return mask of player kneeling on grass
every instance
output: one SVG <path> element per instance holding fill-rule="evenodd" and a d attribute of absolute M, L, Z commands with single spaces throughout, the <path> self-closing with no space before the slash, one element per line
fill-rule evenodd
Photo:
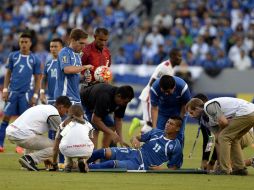
<path fill-rule="evenodd" d="M 132 144 L 134 148 L 121 148 L 115 147 L 103 149 L 99 149 L 94 151 L 91 157 L 88 161 L 90 169 L 118 168 L 124 168 L 130 170 L 146 170 L 153 169 L 155 170 L 162 169 L 161 165 L 166 162 L 169 169 L 176 169 L 181 167 L 182 163 L 182 149 L 181 145 L 179 141 L 176 137 L 180 130 L 182 123 L 182 119 L 179 117 L 171 117 L 167 122 L 165 126 L 165 130 L 155 129 L 136 137 L 132 138 Z M 99 159 L 103 159 L 103 162 L 97 164 L 91 163 Z M 140 148 L 140 142 L 144 142 L 144 143 Z"/>
<path fill-rule="evenodd" d="M 54 149 L 53 164 L 53 170 L 57 170 L 57 156 L 60 148 L 61 153 L 65 156 L 66 163 L 65 170 L 67 172 L 71 172 L 73 165 L 73 158 L 78 158 L 78 165 L 80 172 L 84 172 L 84 173 L 88 172 L 88 168 L 86 162 L 86 161 L 92 154 L 94 147 L 94 145 L 88 136 L 93 128 L 91 124 L 87 121 L 85 121 L 84 117 L 84 113 L 80 105 L 72 105 L 69 110 L 68 114 L 68 118 L 61 124 L 57 133 L 56 138 Z"/>

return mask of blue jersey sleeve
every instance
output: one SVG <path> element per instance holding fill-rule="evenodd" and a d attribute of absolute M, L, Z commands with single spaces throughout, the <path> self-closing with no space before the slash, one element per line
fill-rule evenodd
<path fill-rule="evenodd" d="M 186 85 L 183 89 L 182 93 L 182 97 L 181 98 L 183 103 L 187 104 L 187 103 L 191 98 L 191 94 L 187 84 Z"/>
<path fill-rule="evenodd" d="M 48 73 L 47 74 L 48 64 L 50 62 L 47 62 L 44 66 L 44 67 L 43 73 L 46 77 Z"/>
<path fill-rule="evenodd" d="M 71 57 L 68 51 L 64 50 L 60 51 L 60 52 L 58 56 L 58 60 L 60 63 L 60 67 L 62 71 L 65 67 L 69 66 L 73 66 L 73 64 L 71 60 Z"/>
<path fill-rule="evenodd" d="M 6 68 L 11 70 L 12 72 L 13 68 L 13 62 L 14 64 L 13 57 L 13 53 L 10 53 L 7 60 L 6 67 L 5 65 Z"/>
<path fill-rule="evenodd" d="M 34 56 L 35 60 L 34 69 L 33 74 L 41 74 L 42 73 L 41 70 L 41 65 L 40 61 L 37 56 Z"/>
<path fill-rule="evenodd" d="M 141 142 L 145 142 L 149 140 L 150 140 L 151 136 L 153 130 L 150 131 L 145 133 L 144 132 L 141 136 Z"/>
<path fill-rule="evenodd" d="M 175 140 L 174 141 L 174 145 L 170 143 L 167 148 L 168 150 L 168 156 L 169 162 L 168 160 L 167 167 L 170 168 L 171 168 L 175 166 L 175 167 L 180 168 L 182 165 L 183 161 L 183 157 L 182 148 L 180 143 L 177 139 Z"/>
<path fill-rule="evenodd" d="M 141 142 L 145 142 L 150 140 L 150 139 L 155 137 L 155 138 L 160 136 L 163 135 L 164 131 L 156 128 L 154 129 L 153 129 L 150 131 L 142 134 L 141 137 Z"/>
<path fill-rule="evenodd" d="M 150 97 L 151 105 L 154 106 L 158 106 L 159 102 L 160 91 L 159 82 L 160 79 L 157 79 L 153 84 L 150 89 Z"/>

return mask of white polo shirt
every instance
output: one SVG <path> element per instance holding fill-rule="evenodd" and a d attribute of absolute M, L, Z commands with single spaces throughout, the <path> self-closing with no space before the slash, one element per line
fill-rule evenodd
<path fill-rule="evenodd" d="M 254 104 L 251 103 L 247 101 L 241 99 L 229 97 L 219 97 L 221 98 L 216 98 L 209 101 L 205 103 L 204 108 L 204 110 L 208 116 L 215 120 L 217 120 L 220 115 L 222 114 L 227 118 L 233 118 L 235 117 L 247 115 L 252 113 L 253 111 L 254 113 Z"/>
<path fill-rule="evenodd" d="M 21 115 L 11 124 L 7 127 L 6 132 L 6 134 L 14 137 L 20 139 L 26 139 L 33 136 L 37 135 L 41 135 L 49 131 L 50 126 L 49 123 L 49 117 L 53 116 L 57 116 L 60 118 L 58 110 L 53 106 L 51 105 L 39 105 L 32 107 L 27 110 Z"/>

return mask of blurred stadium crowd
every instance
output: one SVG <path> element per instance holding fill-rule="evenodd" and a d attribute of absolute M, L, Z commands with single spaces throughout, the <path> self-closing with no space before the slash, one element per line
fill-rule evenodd
<path fill-rule="evenodd" d="M 33 51 L 38 55 L 42 63 L 45 63 L 49 56 L 48 48 L 50 40 L 55 37 L 61 37 L 65 42 L 71 28 L 78 27 L 85 29 L 89 35 L 89 42 L 93 42 L 93 32 L 96 27 L 107 27 L 110 31 L 111 39 L 109 43 L 110 48 L 117 47 L 117 51 L 113 53 L 113 64 L 126 64 L 139 65 L 143 64 L 152 65 L 157 65 L 163 60 L 167 59 L 169 50 L 176 47 L 181 49 L 183 56 L 184 64 L 190 66 L 200 66 L 207 69 L 221 69 L 231 67 L 241 70 L 246 70 L 254 66 L 254 0 L 185 0 L 159 1 L 164 3 L 159 6 L 160 10 L 151 11 L 153 5 L 157 1 L 147 0 L 33 0 L 2 0 L 0 10 L 0 65 L 5 63 L 9 53 L 14 50 L 18 49 L 18 34 L 28 29 L 33 31 L 34 39 Z M 141 7 L 147 11 L 135 11 Z"/>

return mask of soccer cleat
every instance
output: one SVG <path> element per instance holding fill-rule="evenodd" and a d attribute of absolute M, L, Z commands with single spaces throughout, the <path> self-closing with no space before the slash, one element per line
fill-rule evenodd
<path fill-rule="evenodd" d="M 254 156 L 252 159 L 251 165 L 254 169 Z"/>
<path fill-rule="evenodd" d="M 138 118 L 134 117 L 132 120 L 129 130 L 129 136 L 132 136 L 134 132 L 137 128 L 141 126 L 140 124 L 140 120 Z"/>
<path fill-rule="evenodd" d="M 81 159 L 79 159 L 78 163 L 78 167 L 81 173 L 87 173 L 89 171 L 88 166 L 85 160 Z"/>
<path fill-rule="evenodd" d="M 4 147 L 0 146 L 0 153 L 4 152 Z"/>
<path fill-rule="evenodd" d="M 26 155 L 22 156 L 19 160 L 19 164 L 20 163 L 22 167 L 26 168 L 30 171 L 39 171 L 35 164 L 35 163 L 30 155 Z"/>
<path fill-rule="evenodd" d="M 66 173 L 70 173 L 72 170 L 72 166 L 70 165 L 66 165 L 64 169 L 64 170 Z"/>
<path fill-rule="evenodd" d="M 22 154 L 24 153 L 24 149 L 18 146 L 17 146 L 15 150 L 17 152 L 15 153 Z"/>

